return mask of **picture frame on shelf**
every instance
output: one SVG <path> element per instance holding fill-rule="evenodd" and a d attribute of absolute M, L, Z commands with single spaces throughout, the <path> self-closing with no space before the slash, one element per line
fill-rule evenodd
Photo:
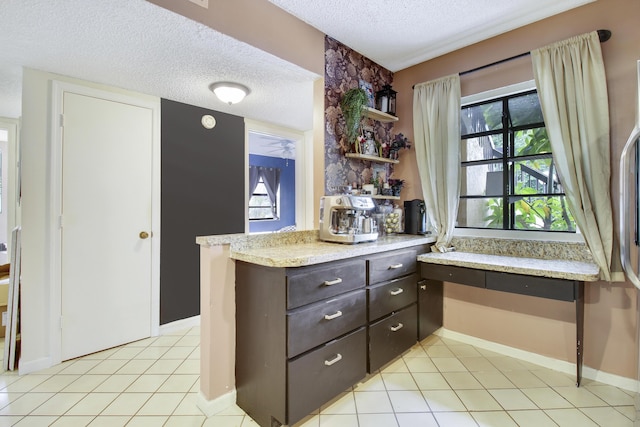
<path fill-rule="evenodd" d="M 374 108 L 375 104 L 375 93 L 374 93 L 372 84 L 361 79 L 359 79 L 359 87 L 364 90 L 367 96 L 367 101 L 368 99 L 367 106 L 373 108 Z"/>
<path fill-rule="evenodd" d="M 377 156 L 378 154 L 377 145 L 374 139 L 374 132 L 373 127 L 369 126 L 362 126 L 362 136 L 364 140 L 361 152 L 366 155 Z"/>

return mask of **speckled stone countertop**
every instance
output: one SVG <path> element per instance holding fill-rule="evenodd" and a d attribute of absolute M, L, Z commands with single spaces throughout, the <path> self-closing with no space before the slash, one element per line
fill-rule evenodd
<path fill-rule="evenodd" d="M 319 240 L 317 231 L 304 231 L 248 235 L 244 234 L 198 237 L 195 242 L 203 246 L 230 245 L 230 258 L 270 267 L 296 267 L 316 264 L 403 248 L 419 245 L 433 243 L 436 239 L 430 236 L 402 235 L 404 234 L 384 236 L 373 242 L 366 242 L 355 244 L 348 244 L 324 242 Z"/>
<path fill-rule="evenodd" d="M 584 243 L 578 243 L 482 238 L 453 238 L 452 245 L 456 248 L 456 252 L 442 253 L 431 252 L 418 255 L 418 261 L 439 264 L 571 280 L 590 281 L 599 280 L 599 269 L 592 260 L 590 252 Z M 393 235 L 382 237 L 376 241 L 356 244 L 331 243 L 320 241 L 317 230 L 280 233 L 250 234 L 235 234 L 197 237 L 196 243 L 202 246 L 230 245 L 230 258 L 271 267 L 296 267 L 328 262 L 351 257 L 360 256 L 435 242 L 435 236 Z"/>
<path fill-rule="evenodd" d="M 457 250 L 453 252 L 441 253 L 432 252 L 419 255 L 417 260 L 422 262 L 521 274 L 561 279 L 585 281 L 599 281 L 599 268 L 592 260 L 590 253 L 585 244 L 577 243 L 499 239 L 465 238 L 452 240 L 452 244 Z"/>

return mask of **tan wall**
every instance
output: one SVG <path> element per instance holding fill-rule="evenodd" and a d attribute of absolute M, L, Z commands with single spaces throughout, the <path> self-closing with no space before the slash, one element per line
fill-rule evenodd
<path fill-rule="evenodd" d="M 249 44 L 315 73 L 319 75 L 324 75 L 324 34 L 272 4 L 266 0 L 208 0 L 208 10 L 186 0 L 147 0 L 150 2 L 180 14 L 210 27 L 222 33 Z"/>
<path fill-rule="evenodd" d="M 576 35 L 599 29 L 610 29 L 613 37 L 602 45 L 608 84 L 610 106 L 612 175 L 611 180 L 614 215 L 614 229 L 617 230 L 618 205 L 619 157 L 623 146 L 634 125 L 637 99 L 636 62 L 640 57 L 640 26 L 636 23 L 640 12 L 640 3 L 636 0 L 607 0 L 593 3 L 395 73 L 394 88 L 399 92 L 397 112 L 400 119 L 394 130 L 412 136 L 412 85 L 447 75 L 464 71 L 528 51 Z M 575 361 L 573 337 L 573 305 L 534 298 L 510 295 L 451 284 L 445 286 L 445 328 L 563 360 Z M 587 285 L 585 317 L 585 364 L 593 369 L 636 379 L 637 359 L 636 291 L 629 283 L 598 283 Z M 461 77 L 463 96 L 519 82 L 533 79 L 530 57 L 520 59 Z M 406 179 L 409 183 L 403 191 L 403 199 L 422 198 L 414 150 L 403 150 L 400 165 L 396 166 L 395 176 Z"/>

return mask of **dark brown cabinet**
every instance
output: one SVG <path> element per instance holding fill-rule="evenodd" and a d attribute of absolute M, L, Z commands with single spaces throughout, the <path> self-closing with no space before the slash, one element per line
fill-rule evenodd
<path fill-rule="evenodd" d="M 412 274 L 405 277 L 373 285 L 368 288 L 369 301 L 368 310 L 370 321 L 373 321 L 416 302 L 416 285 L 418 281 L 417 275 Z"/>
<path fill-rule="evenodd" d="M 429 264 L 422 267 L 427 270 L 423 277 L 427 277 L 430 279 L 445 282 L 445 281 L 472 286 L 484 288 L 485 286 L 485 271 L 462 267 L 434 264 Z"/>
<path fill-rule="evenodd" d="M 367 261 L 367 282 L 369 329 L 369 357 L 368 372 L 372 373 L 394 359 L 404 351 L 411 347 L 417 340 L 417 287 L 418 277 L 416 273 L 417 269 L 417 253 L 416 249 L 394 251 L 371 257 Z"/>
<path fill-rule="evenodd" d="M 365 262 L 361 258 L 294 268 L 277 268 L 236 261 L 236 380 L 237 402 L 260 426 L 269 427 L 295 423 L 332 398 L 366 376 L 367 357 L 366 344 L 366 285 Z"/>
<path fill-rule="evenodd" d="M 417 339 L 417 306 L 415 303 L 374 323 L 369 326 L 369 373 L 374 372 L 393 360 L 416 343 Z"/>
<path fill-rule="evenodd" d="M 365 377 L 366 355 L 366 329 L 363 327 L 348 335 L 334 341 L 330 342 L 318 349 L 288 362 L 288 419 L 291 424 L 301 419 L 325 403 Z"/>
<path fill-rule="evenodd" d="M 366 296 L 364 288 L 343 295 L 306 306 L 296 310 L 292 310 L 287 313 L 287 354 L 290 358 L 358 328 L 366 324 Z"/>
<path fill-rule="evenodd" d="M 236 380 L 237 404 L 262 427 L 270 427 L 293 424 L 341 393 L 412 346 L 417 341 L 417 285 L 418 281 L 417 254 L 426 247 L 420 246 L 303 267 L 266 267 L 236 260 Z"/>
<path fill-rule="evenodd" d="M 439 281 L 427 279 L 423 279 L 418 282 L 418 340 L 421 341 L 430 335 L 443 325 L 443 283 Z M 430 268 L 426 265 L 423 265 L 421 269 Z"/>

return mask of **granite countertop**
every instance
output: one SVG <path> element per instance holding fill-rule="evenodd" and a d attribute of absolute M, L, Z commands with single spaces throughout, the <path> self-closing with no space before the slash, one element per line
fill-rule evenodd
<path fill-rule="evenodd" d="M 265 266 L 274 267 L 294 267 L 311 265 L 353 257 L 406 248 L 413 246 L 433 243 L 436 238 L 429 236 L 407 235 L 403 234 L 384 236 L 373 242 L 366 242 L 355 244 L 331 243 L 318 240 L 318 230 L 308 231 L 251 235 L 242 234 L 234 235 L 198 237 L 196 241 L 202 246 L 230 245 L 230 258 Z"/>
<path fill-rule="evenodd" d="M 599 267 L 592 262 L 561 259 L 544 259 L 516 256 L 511 256 L 466 252 L 455 252 L 439 253 L 434 252 L 418 255 L 418 261 L 428 263 L 448 265 L 494 271 L 562 279 L 584 281 L 599 281 Z"/>
<path fill-rule="evenodd" d="M 456 251 L 444 253 L 430 252 L 418 255 L 418 261 L 422 262 L 554 278 L 585 281 L 599 281 L 599 268 L 592 260 L 590 252 L 583 243 L 476 238 L 454 238 L 452 243 Z M 434 243 L 436 237 L 399 234 L 380 237 L 377 241 L 354 244 L 333 243 L 320 241 L 318 230 L 278 233 L 252 234 L 235 234 L 197 237 L 196 243 L 204 247 L 230 245 L 229 254 L 231 259 L 272 267 L 299 267 L 416 246 Z"/>

